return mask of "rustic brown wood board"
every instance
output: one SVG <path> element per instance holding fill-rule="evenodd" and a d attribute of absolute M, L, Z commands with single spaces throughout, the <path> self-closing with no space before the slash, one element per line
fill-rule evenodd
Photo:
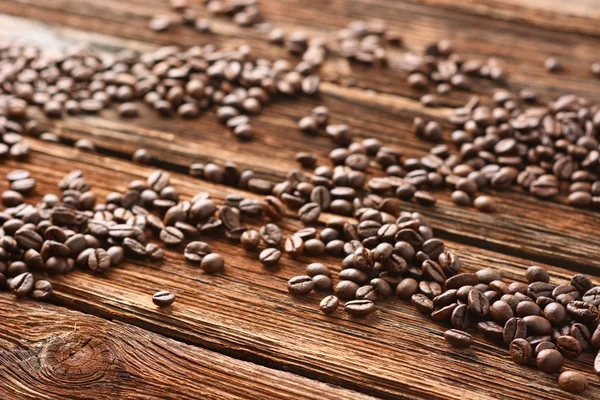
<path fill-rule="evenodd" d="M 475 344 L 468 350 L 451 349 L 443 340 L 444 327 L 417 313 L 410 304 L 396 299 L 382 304 L 377 312 L 361 321 L 339 312 L 328 318 L 318 311 L 318 293 L 299 300 L 287 295 L 286 280 L 302 272 L 309 258 L 283 259 L 280 268 L 269 272 L 260 265 L 257 252 L 247 252 L 225 239 L 207 239 L 226 260 L 226 273 L 212 277 L 184 263 L 181 249 L 168 250 L 165 263 L 128 263 L 99 277 L 83 270 L 50 279 L 56 292 L 51 305 L 0 295 L 0 399 L 228 398 L 288 398 L 525 399 L 532 398 L 555 399 L 600 398 L 600 381 L 592 373 L 592 354 L 565 363 L 567 367 L 587 373 L 592 387 L 580 397 L 558 389 L 555 376 L 511 363 L 506 350 L 475 333 Z M 208 191 L 221 205 L 226 195 L 238 190 L 188 177 L 185 172 L 189 163 L 232 160 L 266 178 L 279 179 L 296 166 L 293 158 L 296 151 L 316 151 L 323 162 L 333 146 L 327 138 L 301 135 L 295 122 L 317 104 L 327 104 L 335 122 L 351 124 L 360 137 L 375 136 L 408 155 L 423 156 L 429 146 L 411 134 L 411 120 L 416 115 L 443 120 L 450 108 L 424 109 L 417 99 L 423 94 L 408 87 L 398 61 L 405 50 L 419 51 L 431 41 L 450 36 L 460 54 L 478 57 L 500 56 L 506 60 L 511 89 L 531 87 L 547 98 L 570 91 L 600 101 L 600 81 L 591 77 L 588 70 L 600 47 L 599 5 L 592 1 L 578 0 L 566 5 L 556 1 L 348 0 L 344 1 L 282 0 L 261 2 L 261 9 L 268 21 L 288 31 L 302 29 L 313 35 L 332 32 L 353 20 L 372 17 L 383 18 L 405 37 L 406 48 L 393 51 L 389 68 L 374 71 L 332 56 L 323 68 L 326 74 L 340 76 L 336 81 L 323 83 L 320 98 L 285 100 L 272 105 L 252 121 L 257 135 L 252 143 L 222 143 L 229 134 L 210 112 L 195 121 L 159 118 L 145 109 L 137 120 L 123 121 L 111 109 L 99 115 L 47 121 L 37 110 L 30 113 L 68 143 L 83 137 L 92 138 L 101 154 L 88 154 L 63 145 L 51 145 L 27 137 L 34 152 L 26 163 L 0 163 L 0 176 L 17 167 L 28 168 L 39 183 L 30 201 L 38 201 L 43 193 L 58 192 L 57 181 L 71 169 L 80 169 L 99 195 L 126 188 L 128 181 L 145 178 L 154 168 L 128 162 L 132 151 L 143 146 L 154 156 L 154 165 L 172 171 L 172 183 L 186 200 L 199 191 Z M 406 202 L 402 207 L 424 213 L 450 249 L 457 251 L 467 271 L 489 266 L 501 269 L 505 279 L 523 281 L 525 268 L 533 264 L 549 268 L 553 281 L 563 283 L 576 271 L 587 273 L 596 282 L 600 281 L 599 239 L 600 223 L 597 212 L 568 207 L 563 200 L 539 201 L 517 190 L 497 194 L 500 212 L 490 215 L 452 205 L 448 192 L 440 192 L 437 206 L 430 209 Z M 226 46 L 248 42 L 259 56 L 288 57 L 284 51 L 267 43 L 264 35 L 220 19 L 214 22 L 215 35 L 203 35 L 181 27 L 159 35 L 146 28 L 153 14 L 167 11 L 166 0 L 0 0 L 0 39 L 21 39 L 52 48 L 84 40 L 107 50 L 128 47 L 147 49 L 166 44 L 192 45 L 213 42 Z M 151 294 L 160 289 L 171 289 L 179 298 L 171 308 L 161 310 L 151 303 Z M 566 70 L 551 76 L 541 66 L 548 55 L 560 56 Z M 302 225 L 290 214 L 282 223 L 286 236 Z M 475 92 L 487 96 L 494 88 L 482 81 Z M 324 262 L 338 272 L 339 260 L 328 256 Z M 469 97 L 463 92 L 453 104 L 458 105 Z M 323 214 L 320 223 L 331 217 Z"/>

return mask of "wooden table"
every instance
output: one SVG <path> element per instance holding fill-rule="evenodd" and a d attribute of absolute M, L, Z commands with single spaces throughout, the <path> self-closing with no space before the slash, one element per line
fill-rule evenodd
<path fill-rule="evenodd" d="M 51 304 L 16 299 L 0 292 L 0 399 L 117 399 L 150 398 L 205 399 L 243 398 L 262 399 L 302 398 L 325 399 L 396 398 L 417 399 L 600 399 L 600 381 L 593 374 L 591 353 L 566 363 L 566 367 L 586 372 L 592 387 L 581 397 L 559 390 L 555 376 L 511 363 L 506 350 L 475 335 L 475 344 L 468 350 L 451 349 L 443 340 L 444 327 L 417 313 L 410 304 L 395 299 L 382 304 L 378 312 L 363 320 L 352 319 L 340 312 L 328 318 L 318 311 L 319 294 L 298 300 L 287 295 L 286 280 L 302 272 L 309 258 L 283 259 L 281 269 L 270 273 L 259 264 L 256 253 L 248 254 L 224 239 L 210 241 L 212 248 L 226 257 L 226 273 L 211 277 L 184 263 L 181 250 L 168 251 L 164 264 L 129 263 L 100 277 L 78 270 L 64 276 L 50 278 L 56 292 Z M 253 120 L 257 137 L 252 143 L 226 142 L 230 135 L 210 113 L 197 120 L 162 119 L 146 109 L 136 121 L 122 121 L 113 109 L 94 116 L 49 120 L 33 109 L 31 114 L 69 143 L 81 138 L 92 138 L 100 153 L 88 154 L 64 145 L 53 145 L 27 138 L 34 152 L 25 165 L 9 161 L 0 164 L 0 176 L 17 167 L 27 167 L 38 181 L 34 202 L 45 192 L 58 192 L 57 181 L 68 171 L 80 168 L 99 195 L 125 188 L 130 179 L 144 179 L 153 168 L 130 163 L 130 154 L 140 146 L 152 152 L 154 166 L 172 170 L 172 181 L 186 200 L 199 191 L 208 191 L 220 204 L 234 189 L 197 180 L 185 174 L 189 163 L 232 160 L 274 181 L 296 166 L 293 157 L 297 151 L 317 151 L 322 162 L 333 145 L 326 138 L 301 136 L 295 123 L 318 103 L 330 107 L 334 122 L 351 124 L 361 137 L 374 136 L 409 155 L 422 156 L 429 147 L 411 134 L 411 122 L 415 115 L 444 120 L 449 108 L 423 109 L 418 100 L 422 93 L 409 88 L 397 61 L 405 50 L 419 51 L 436 39 L 451 38 L 460 54 L 477 57 L 499 56 L 506 61 L 511 89 L 532 88 L 545 100 L 570 91 L 600 101 L 600 80 L 590 77 L 589 66 L 600 58 L 600 3 L 592 0 L 462 0 L 264 0 L 260 7 L 267 20 L 286 30 L 302 29 L 311 34 L 331 33 L 355 19 L 382 18 L 405 37 L 406 47 L 391 52 L 390 68 L 373 70 L 332 56 L 322 70 L 340 79 L 323 83 L 320 99 L 282 100 Z M 587 273 L 598 283 L 600 275 L 599 240 L 600 220 L 596 211 L 573 209 L 562 200 L 542 202 L 516 190 L 496 194 L 500 212 L 491 215 L 451 205 L 448 192 L 441 192 L 437 207 L 429 209 L 405 202 L 404 207 L 424 213 L 450 248 L 458 252 L 467 271 L 489 266 L 501 269 L 505 279 L 523 281 L 524 269 L 533 264 L 548 267 L 554 282 L 564 282 L 576 271 Z M 214 35 L 203 35 L 180 27 L 159 35 L 146 28 L 152 15 L 167 11 L 167 0 L 4 0 L 0 2 L 0 38 L 21 39 L 50 48 L 83 41 L 112 52 L 124 47 L 145 50 L 168 44 L 187 46 L 211 42 L 225 45 L 248 43 L 259 56 L 288 57 L 283 49 L 270 45 L 262 34 L 222 19 L 214 20 Z M 178 300 L 171 308 L 159 309 L 151 303 L 151 293 L 164 288 L 176 292 Z M 565 71 L 550 75 L 542 64 L 550 54 L 559 57 Z M 290 215 L 283 223 L 286 234 L 302 225 Z M 475 92 L 488 96 L 495 88 L 481 81 Z M 340 270 L 339 259 L 324 259 L 334 270 Z M 452 102 L 459 105 L 469 94 L 457 93 Z"/>

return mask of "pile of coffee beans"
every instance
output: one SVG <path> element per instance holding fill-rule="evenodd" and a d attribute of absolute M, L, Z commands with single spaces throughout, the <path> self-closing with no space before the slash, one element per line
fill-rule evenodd
<path fill-rule="evenodd" d="M 595 365 L 596 373 L 600 374 L 600 321 L 597 316 L 600 303 L 600 286 L 595 286 L 589 278 L 580 274 L 574 275 L 568 284 L 551 284 L 549 274 L 543 267 L 531 266 L 526 273 L 527 283 L 503 281 L 499 271 L 486 267 L 476 272 L 461 272 L 459 257 L 446 248 L 443 242 L 433 236 L 433 231 L 423 216 L 417 213 L 385 211 L 377 207 L 364 205 L 353 213 L 357 223 L 342 217 L 336 217 L 329 220 L 326 227 L 319 232 L 309 227 L 299 231 L 286 240 L 285 251 L 295 258 L 312 240 L 324 244 L 324 251 L 343 258 L 341 270 L 337 275 L 339 280 L 336 285 L 331 270 L 319 262 L 308 264 L 304 275 L 292 277 L 288 282 L 288 292 L 294 296 L 303 296 L 315 291 L 328 294 L 320 303 L 321 311 L 326 314 L 333 314 L 343 302 L 344 311 L 353 317 L 364 317 L 376 311 L 376 303 L 390 298 L 394 293 L 401 299 L 409 300 L 419 312 L 430 315 L 430 319 L 453 326 L 444 335 L 445 340 L 456 348 L 470 347 L 474 340 L 469 330 L 476 330 L 489 340 L 508 347 L 511 359 L 517 364 L 536 365 L 542 372 L 555 373 L 562 371 L 564 358 L 575 359 L 584 352 L 598 353 Z M 559 378 L 561 388 L 575 392 L 583 391 L 588 385 L 586 376 L 576 371 L 564 371 Z"/>
<path fill-rule="evenodd" d="M 198 46 L 183 50 L 175 46 L 162 47 L 154 51 L 142 53 L 126 50 L 114 55 L 96 52 L 84 47 L 74 48 L 56 54 L 42 51 L 35 47 L 3 42 L 0 46 L 0 74 L 3 84 L 0 90 L 0 110 L 10 118 L 23 118 L 29 104 L 40 106 L 49 117 L 59 118 L 65 115 L 94 114 L 118 102 L 118 111 L 122 118 L 136 117 L 139 112 L 138 103 L 143 102 L 161 115 L 177 114 L 184 118 L 195 118 L 209 108 L 216 107 L 217 117 L 241 140 L 250 140 L 253 134 L 248 115 L 257 114 L 277 95 L 315 94 L 319 87 L 319 79 L 309 70 L 297 71 L 285 60 L 253 59 L 249 46 L 241 46 L 235 49 L 218 49 L 213 45 Z M 4 144 L 12 148 L 20 138 L 4 135 Z M 11 151 L 17 156 L 27 152 L 25 145 L 19 144 Z M 93 150 L 93 144 L 87 139 L 79 145 L 87 150 Z M 23 129 L 10 125 L 10 131 L 21 133 Z M 55 141 L 57 137 L 45 135 L 42 139 Z"/>

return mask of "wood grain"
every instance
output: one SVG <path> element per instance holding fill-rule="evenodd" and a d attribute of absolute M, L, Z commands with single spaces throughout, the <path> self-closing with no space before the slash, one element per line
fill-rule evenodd
<path fill-rule="evenodd" d="M 272 399 L 367 399 L 371 397 L 298 376 L 291 373 L 270 369 L 170 339 L 124 323 L 114 322 L 52 305 L 26 300 L 15 301 L 8 293 L 0 293 L 0 353 L 0 397 L 4 399 L 95 399 L 240 399 L 249 398 Z"/>
<path fill-rule="evenodd" d="M 226 261 L 226 271 L 223 275 L 209 276 L 183 262 L 181 250 L 167 251 L 167 260 L 161 264 L 127 264 L 98 277 L 84 271 L 76 271 L 66 276 L 50 278 L 56 291 L 53 302 L 110 319 L 115 319 L 229 355 L 300 374 L 308 377 L 380 397 L 420 399 L 463 399 L 543 397 L 549 399 L 575 398 L 558 389 L 555 376 L 542 374 L 534 369 L 520 367 L 511 363 L 504 348 L 486 341 L 476 334 L 476 344 L 467 351 L 450 349 L 441 338 L 446 327 L 418 314 L 410 304 L 398 300 L 382 303 L 380 309 L 366 320 L 355 320 L 340 312 L 331 317 L 324 316 L 316 309 L 321 296 L 312 294 L 306 298 L 296 299 L 287 295 L 286 280 L 300 273 L 310 260 L 307 256 L 294 261 L 285 257 L 279 270 L 267 271 L 257 262 L 257 252 L 245 253 L 225 239 L 207 238 L 214 251 L 222 254 Z M 26 166 L 39 181 L 35 196 L 52 189 L 65 171 L 78 167 L 100 195 L 125 188 L 129 180 L 143 178 L 151 171 L 149 167 L 132 168 L 131 163 L 81 152 L 68 148 L 31 142 L 35 152 Z M 465 271 L 487 266 L 500 268 L 508 279 L 523 279 L 524 270 L 530 265 L 529 261 L 475 248 L 454 242 L 447 242 L 448 247 L 460 253 Z M 185 199 L 202 190 L 208 191 L 220 204 L 230 190 L 174 173 L 171 181 Z M 151 302 L 151 294 L 162 288 L 175 292 L 179 300 L 169 309 L 158 309 Z M 590 373 L 592 365 L 592 356 L 588 354 L 567 366 Z M 562 282 L 572 274 L 567 270 L 548 266 L 555 282 Z M 286 236 L 300 224 L 287 217 L 282 225 Z M 327 257 L 323 261 L 338 272 L 341 261 Z M 592 378 L 592 388 L 587 394 L 593 397 L 600 395 L 600 386 Z M 9 162 L 0 166 L 0 175 L 16 166 Z M 49 162 L 55 162 L 55 168 L 48 170 Z"/>

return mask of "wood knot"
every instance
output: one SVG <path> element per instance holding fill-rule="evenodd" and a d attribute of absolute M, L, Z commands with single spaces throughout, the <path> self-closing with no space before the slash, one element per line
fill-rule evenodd
<path fill-rule="evenodd" d="M 54 337 L 46 341 L 39 354 L 40 366 L 40 374 L 46 379 L 52 381 L 59 385 L 72 386 L 110 381 L 115 380 L 120 368 L 116 364 L 117 357 L 115 351 L 106 343 L 105 339 L 97 338 L 90 335 L 75 333 L 66 333 Z"/>

